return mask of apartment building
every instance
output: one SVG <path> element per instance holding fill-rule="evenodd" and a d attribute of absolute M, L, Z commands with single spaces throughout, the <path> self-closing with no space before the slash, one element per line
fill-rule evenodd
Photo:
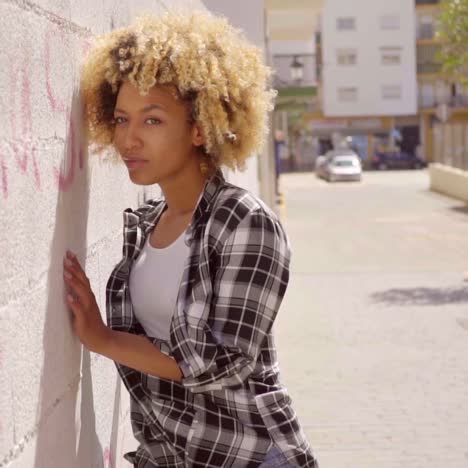
<path fill-rule="evenodd" d="M 468 145 L 465 123 L 467 118 L 468 93 L 460 84 L 454 83 L 441 72 L 441 66 L 436 57 L 441 46 L 436 34 L 440 5 L 440 0 L 355 0 L 347 2 L 340 0 L 326 0 L 316 38 L 317 75 L 322 113 L 309 116 L 311 129 L 325 140 L 330 139 L 335 143 L 343 137 L 352 142 L 365 162 L 371 159 L 376 147 L 398 145 L 403 151 L 418 152 L 420 156 L 430 162 L 450 157 L 458 161 Z"/>
<path fill-rule="evenodd" d="M 339 144 L 340 140 L 345 140 L 356 149 L 365 163 L 369 164 L 376 147 L 394 145 L 396 140 L 406 146 L 405 150 L 414 151 L 419 143 L 419 124 L 417 116 L 418 94 L 416 70 L 415 19 L 414 3 L 410 0 L 355 0 L 348 2 L 337 0 L 326 0 L 322 13 L 316 38 L 317 74 L 319 85 L 319 94 L 323 115 L 310 115 L 310 126 L 315 133 L 321 136 L 324 147 Z"/>
<path fill-rule="evenodd" d="M 438 23 L 441 8 L 439 0 L 416 0 L 416 32 L 417 60 L 418 103 L 420 122 L 421 139 L 425 155 L 428 161 L 442 162 L 468 171 L 468 89 L 459 83 L 454 82 L 442 72 L 442 67 L 437 57 L 441 47 L 440 41 L 437 35 Z"/>
<path fill-rule="evenodd" d="M 323 107 L 325 116 L 342 117 L 367 116 L 395 116 L 417 114 L 416 53 L 414 39 L 414 8 L 409 0 L 356 0 L 345 2 L 341 0 L 327 0 L 323 11 L 322 22 L 323 54 Z"/>

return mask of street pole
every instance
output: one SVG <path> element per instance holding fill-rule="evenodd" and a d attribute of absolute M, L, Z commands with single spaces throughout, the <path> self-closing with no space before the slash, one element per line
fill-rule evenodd
<path fill-rule="evenodd" d="M 271 112 L 268 117 L 268 128 L 271 130 L 267 136 L 266 143 L 259 159 L 259 177 L 260 195 L 263 200 L 268 205 L 274 210 L 277 211 L 275 192 L 276 182 L 276 173 L 274 157 L 274 143 L 273 120 L 273 116 Z M 269 48 L 268 25 L 268 16 L 266 6 L 264 3 L 264 18 L 265 46 L 264 50 L 265 56 L 265 61 L 268 66 L 272 67 L 271 53 Z"/>

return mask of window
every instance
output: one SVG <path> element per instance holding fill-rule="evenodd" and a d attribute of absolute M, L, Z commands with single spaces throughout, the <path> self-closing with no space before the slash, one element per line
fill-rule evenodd
<path fill-rule="evenodd" d="M 442 65 L 438 60 L 437 55 L 441 47 L 440 44 L 417 44 L 417 74 L 427 74 L 438 73 L 440 70 Z"/>
<path fill-rule="evenodd" d="M 337 61 L 338 65 L 355 65 L 357 61 L 357 51 L 354 49 L 338 49 L 337 52 Z"/>
<path fill-rule="evenodd" d="M 341 87 L 343 88 L 338 88 L 338 100 L 344 102 L 355 102 L 357 99 L 357 88 L 355 87 Z"/>
<path fill-rule="evenodd" d="M 401 64 L 401 54 L 402 48 L 400 47 L 381 47 L 381 63 L 384 65 L 397 65 Z"/>
<path fill-rule="evenodd" d="M 419 106 L 425 108 L 435 107 L 435 88 L 433 83 L 421 83 L 419 86 Z"/>
<path fill-rule="evenodd" d="M 452 98 L 455 106 L 464 106 L 468 105 L 468 87 L 464 86 L 460 83 L 455 83 L 457 84 L 453 84 L 453 96 Z M 468 133 L 467 136 L 468 138 Z"/>
<path fill-rule="evenodd" d="M 389 14 L 380 17 L 380 26 L 382 30 L 396 30 L 400 29 L 400 18 L 398 14 Z"/>
<path fill-rule="evenodd" d="M 384 100 L 400 100 L 402 94 L 401 85 L 385 85 L 383 86 L 382 87 L 382 96 Z"/>
<path fill-rule="evenodd" d="M 417 35 L 417 39 L 430 39 L 434 38 L 435 32 L 435 20 L 433 16 L 428 14 L 418 16 Z"/>
<path fill-rule="evenodd" d="M 332 162 L 333 165 L 339 167 L 350 167 L 357 166 L 357 160 L 353 159 L 339 159 L 335 158 Z"/>
<path fill-rule="evenodd" d="M 356 28 L 356 22 L 354 17 L 340 17 L 338 18 L 337 19 L 337 29 L 341 31 L 350 30 L 355 30 Z"/>

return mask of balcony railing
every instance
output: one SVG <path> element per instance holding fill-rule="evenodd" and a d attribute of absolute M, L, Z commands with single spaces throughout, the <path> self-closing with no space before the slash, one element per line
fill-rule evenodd
<path fill-rule="evenodd" d="M 419 44 L 417 47 L 417 74 L 429 74 L 441 72 L 442 64 L 438 61 L 437 56 L 441 46 L 438 44 Z"/>
<path fill-rule="evenodd" d="M 435 28 L 434 24 L 427 23 L 429 24 L 421 24 L 417 29 L 417 39 L 434 39 L 435 35 Z"/>
<path fill-rule="evenodd" d="M 441 70 L 441 64 L 432 62 L 434 63 L 428 62 L 430 63 L 418 63 L 417 66 L 417 73 L 420 74 L 432 74 L 439 73 Z"/>
<path fill-rule="evenodd" d="M 439 4 L 440 2 L 440 0 L 416 0 L 416 5 L 432 5 Z"/>
<path fill-rule="evenodd" d="M 432 109 L 443 103 L 454 109 L 463 108 L 468 108 L 468 92 L 464 92 L 459 90 L 456 92 L 452 85 L 446 89 L 445 93 L 452 93 L 457 92 L 457 94 L 438 96 L 434 84 L 431 90 L 420 88 L 418 99 L 419 108 L 426 109 Z"/>

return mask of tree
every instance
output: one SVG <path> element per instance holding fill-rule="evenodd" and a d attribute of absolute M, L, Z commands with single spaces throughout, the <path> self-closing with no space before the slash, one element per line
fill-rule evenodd
<path fill-rule="evenodd" d="M 440 56 L 444 70 L 458 82 L 468 85 L 468 0 L 443 0 L 439 26 L 438 31 L 442 46 Z"/>

